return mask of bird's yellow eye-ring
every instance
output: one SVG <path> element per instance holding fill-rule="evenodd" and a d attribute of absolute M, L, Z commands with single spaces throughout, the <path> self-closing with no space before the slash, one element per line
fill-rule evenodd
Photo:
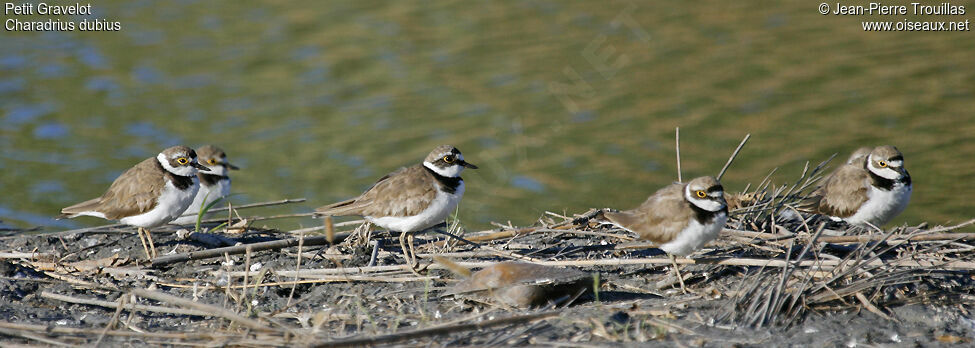
<path fill-rule="evenodd" d="M 878 166 L 882 168 L 884 168 L 888 166 L 887 162 L 882 160 L 878 161 Z"/>
<path fill-rule="evenodd" d="M 208 164 L 212 165 L 216 165 L 217 163 L 216 159 L 210 159 L 206 162 L 208 162 Z"/>
<path fill-rule="evenodd" d="M 454 157 L 447 155 L 449 156 L 445 156 L 441 159 L 445 162 L 449 164 L 454 162 Z"/>
<path fill-rule="evenodd" d="M 185 165 L 190 162 L 189 161 L 188 159 L 184 157 L 181 157 L 177 159 L 177 163 L 181 165 Z"/>
<path fill-rule="evenodd" d="M 702 190 L 699 190 L 695 193 L 698 198 L 705 198 L 707 196 L 706 192 Z"/>

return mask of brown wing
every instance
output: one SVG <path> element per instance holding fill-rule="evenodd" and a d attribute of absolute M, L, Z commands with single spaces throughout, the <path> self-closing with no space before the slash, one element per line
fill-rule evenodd
<path fill-rule="evenodd" d="M 808 195 L 799 201 L 795 209 L 804 212 L 818 214 L 827 214 L 820 209 L 825 193 L 825 187 L 832 181 L 836 180 L 835 177 L 841 172 L 846 173 L 852 169 L 848 168 L 852 165 L 858 168 L 862 168 L 867 156 L 859 154 L 866 149 L 868 154 L 871 148 L 863 147 L 854 152 L 844 165 L 842 164 L 822 179 L 821 180 L 821 185 Z"/>
<path fill-rule="evenodd" d="M 673 240 L 686 226 L 692 217 L 693 211 L 683 197 L 683 185 L 676 183 L 659 190 L 638 207 L 634 209 L 617 213 L 608 212 L 604 214 L 606 218 L 628 230 L 636 233 L 643 239 L 662 244 Z"/>
<path fill-rule="evenodd" d="M 841 167 L 827 179 L 825 183 L 812 194 L 818 199 L 817 212 L 822 214 L 844 218 L 853 215 L 868 198 L 867 194 L 869 175 L 858 165 L 848 164 Z"/>
<path fill-rule="evenodd" d="M 316 209 L 318 213 L 331 216 L 354 215 L 379 217 L 386 216 L 410 216 L 417 215 L 425 209 L 427 204 L 436 197 L 437 185 L 434 178 L 420 165 L 402 168 L 382 178 L 357 198 L 324 206 Z"/>
<path fill-rule="evenodd" d="M 95 211 L 102 212 L 106 218 L 114 220 L 147 212 L 156 206 L 159 194 L 165 184 L 164 174 L 155 157 L 146 160 L 127 170 L 115 180 L 109 188 L 101 197 L 84 202 L 62 209 L 62 214 L 67 216 L 87 211 Z"/>

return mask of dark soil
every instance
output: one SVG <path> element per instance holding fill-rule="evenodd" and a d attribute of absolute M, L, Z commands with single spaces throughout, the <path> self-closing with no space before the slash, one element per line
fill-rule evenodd
<path fill-rule="evenodd" d="M 538 308 L 513 308 L 484 299 L 447 295 L 460 277 L 444 269 L 429 269 L 420 277 L 407 270 L 355 273 L 370 279 L 335 277 L 291 286 L 294 277 L 275 273 L 296 269 L 298 247 L 177 263 L 157 270 L 148 267 L 141 242 L 131 229 L 107 229 L 91 231 L 49 234 L 18 234 L 0 238 L 0 252 L 35 252 L 44 254 L 34 258 L 8 258 L 0 260 L 0 340 L 8 343 L 29 344 L 127 345 L 176 345 L 193 342 L 209 345 L 278 346 L 302 345 L 372 337 L 375 344 L 426 345 L 436 346 L 537 345 L 743 346 L 766 347 L 805 346 L 936 346 L 970 345 L 975 339 L 975 325 L 970 306 L 975 298 L 975 282 L 969 270 L 923 269 L 925 276 L 863 290 L 886 318 L 874 313 L 852 296 L 808 306 L 793 320 L 747 325 L 750 300 L 738 295 L 755 282 L 769 282 L 760 287 L 774 287 L 782 268 L 708 264 L 682 265 L 690 294 L 681 293 L 666 265 L 580 266 L 576 268 L 599 275 L 599 294 L 587 292 L 568 305 L 565 300 Z M 483 243 L 499 250 L 522 253 L 540 260 L 593 260 L 667 257 L 654 248 L 616 249 L 625 241 L 608 236 L 536 231 Z M 250 329 L 220 316 L 175 314 L 131 310 L 131 303 L 177 308 L 181 305 L 132 296 L 132 289 L 146 289 L 230 310 L 261 322 L 268 330 Z M 369 265 L 371 246 L 345 244 L 302 248 L 301 270 L 361 267 Z M 783 258 L 782 250 L 802 249 L 786 242 L 743 243 L 736 237 L 724 236 L 694 257 L 746 257 Z M 429 233 L 417 235 L 417 251 L 443 253 L 455 261 L 495 262 L 508 260 L 485 249 L 451 241 L 452 248 L 435 245 L 446 237 Z M 171 229 L 153 232 L 159 255 L 200 250 L 211 247 L 181 237 Z M 404 264 L 396 236 L 374 231 L 372 240 L 383 240 L 376 266 Z M 285 232 L 249 229 L 246 233 L 226 236 L 244 244 L 295 237 Z M 459 325 L 547 312 L 555 313 L 543 319 L 518 321 L 479 328 Z M 52 298 L 50 294 L 128 304 L 125 310 L 69 302 Z M 816 253 L 848 254 L 854 246 L 836 244 L 812 250 Z M 402 333 L 442 325 L 458 325 L 455 329 L 407 336 Z M 572 230 L 614 233 L 583 221 Z M 264 275 L 249 275 L 245 291 L 236 286 L 245 280 L 236 273 L 248 268 Z M 950 257 L 969 257 L 971 251 L 954 251 Z M 431 263 L 427 257 L 421 257 L 423 266 Z M 968 244 L 957 240 L 955 249 Z M 495 230 L 464 237 L 488 235 Z"/>

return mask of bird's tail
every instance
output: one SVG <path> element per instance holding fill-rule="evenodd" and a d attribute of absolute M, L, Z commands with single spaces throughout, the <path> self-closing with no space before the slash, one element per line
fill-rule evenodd
<path fill-rule="evenodd" d="M 83 213 L 94 211 L 99 203 L 100 198 L 95 198 L 90 200 L 75 204 L 71 206 L 61 209 L 60 214 L 55 218 L 58 219 L 73 218 L 78 216 L 85 215 Z"/>
<path fill-rule="evenodd" d="M 357 200 L 354 198 L 347 200 L 338 202 L 320 207 L 315 209 L 314 217 L 333 216 L 356 215 L 356 214 L 360 207 L 354 204 Z"/>

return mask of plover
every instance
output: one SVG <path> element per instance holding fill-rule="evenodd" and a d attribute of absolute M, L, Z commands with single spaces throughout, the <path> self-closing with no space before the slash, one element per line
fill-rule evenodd
<path fill-rule="evenodd" d="M 188 208 L 181 214 L 183 215 L 170 223 L 174 224 L 187 224 L 196 222 L 200 209 L 219 199 L 229 195 L 231 188 L 231 179 L 229 176 L 229 170 L 238 170 L 238 167 L 228 162 L 226 154 L 221 148 L 211 145 L 206 145 L 195 150 L 198 156 L 198 162 L 209 169 L 207 172 L 198 172 L 197 176 L 200 184 L 200 188 L 196 194 L 195 198 Z"/>
<path fill-rule="evenodd" d="M 614 225 L 637 234 L 640 238 L 653 242 L 670 257 L 677 277 L 682 289 L 686 291 L 685 286 L 674 256 L 687 256 L 700 248 L 706 243 L 716 238 L 728 219 L 727 204 L 724 197 L 723 188 L 716 178 L 709 176 L 695 178 L 686 183 L 675 182 L 657 191 L 639 206 L 631 210 L 616 212 L 604 212 L 603 215 Z"/>
<path fill-rule="evenodd" d="M 384 228 L 401 233 L 400 241 L 404 249 L 404 254 L 411 266 L 415 266 L 414 258 L 407 253 L 403 239 L 407 234 L 424 230 L 443 222 L 449 214 L 455 210 L 465 191 L 465 184 L 460 175 L 465 168 L 477 169 L 479 167 L 465 161 L 464 157 L 458 149 L 449 145 L 441 145 L 432 150 L 422 163 L 397 170 L 383 177 L 358 197 L 324 206 L 316 209 L 317 215 L 328 216 L 362 216 L 368 221 Z"/>
<path fill-rule="evenodd" d="M 823 184 L 812 193 L 814 211 L 827 216 L 836 221 L 845 221 L 851 225 L 880 227 L 890 221 L 904 210 L 908 204 L 912 190 L 911 178 L 904 166 L 903 154 L 894 146 L 885 145 L 874 148 L 866 155 L 841 166 L 825 180 Z"/>
<path fill-rule="evenodd" d="M 184 146 L 174 146 L 164 150 L 156 156 L 145 160 L 124 172 L 116 179 L 102 196 L 64 208 L 58 218 L 72 218 L 80 216 L 91 216 L 118 221 L 124 224 L 138 227 L 139 236 L 149 258 L 155 257 L 155 249 L 148 228 L 168 223 L 178 217 L 189 207 L 199 188 L 197 174 L 199 170 L 208 170 L 199 164 L 194 150 Z M 148 239 L 149 246 L 145 247 Z"/>

